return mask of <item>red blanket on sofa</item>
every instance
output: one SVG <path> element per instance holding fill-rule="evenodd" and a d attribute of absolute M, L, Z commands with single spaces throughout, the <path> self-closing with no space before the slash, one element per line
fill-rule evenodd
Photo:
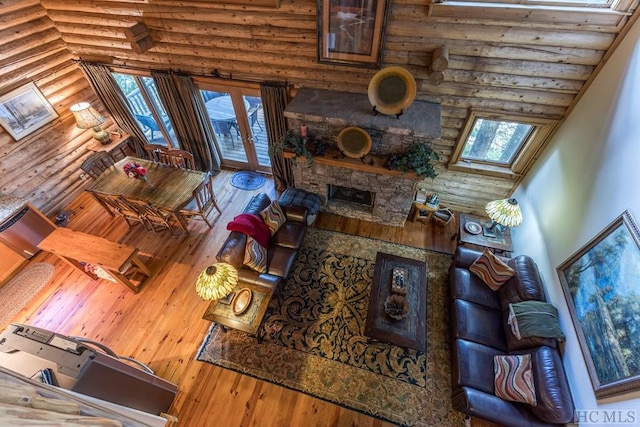
<path fill-rule="evenodd" d="M 266 248 L 267 247 L 270 234 L 269 228 L 260 216 L 253 214 L 240 214 L 234 218 L 234 220 L 228 223 L 226 229 L 232 231 L 239 231 L 253 238 L 262 246 Z"/>

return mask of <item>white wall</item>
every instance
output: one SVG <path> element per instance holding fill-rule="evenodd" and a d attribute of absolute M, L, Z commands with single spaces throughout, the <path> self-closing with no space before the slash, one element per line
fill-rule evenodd
<path fill-rule="evenodd" d="M 528 254 L 536 260 L 544 280 L 549 298 L 560 310 L 562 327 L 567 337 L 564 361 L 577 410 L 600 410 L 629 409 L 635 411 L 635 423 L 625 425 L 640 425 L 640 392 L 603 400 L 596 401 L 585 364 L 556 271 L 557 267 L 596 235 L 625 210 L 629 210 L 636 221 L 640 219 L 640 23 L 637 22 L 628 34 L 551 142 L 531 173 L 514 194 L 523 207 L 524 224 L 512 230 L 516 254 Z"/>

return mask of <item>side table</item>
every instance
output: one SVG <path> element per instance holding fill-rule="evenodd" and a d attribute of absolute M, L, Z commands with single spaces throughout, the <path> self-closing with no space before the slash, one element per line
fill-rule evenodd
<path fill-rule="evenodd" d="M 425 222 L 429 220 L 434 212 L 438 210 L 439 205 L 432 205 L 424 204 L 416 202 L 413 202 L 412 211 L 411 222 L 420 221 Z"/>
<path fill-rule="evenodd" d="M 252 297 L 249 308 L 244 312 L 238 315 L 233 312 L 232 303 L 226 304 L 216 301 L 212 301 L 209 305 L 203 317 L 203 319 L 217 323 L 221 326 L 239 330 L 250 334 L 256 336 L 276 287 L 275 283 L 263 286 L 250 283 L 240 280 L 232 292 L 238 293 L 242 288 L 249 288 L 252 292 Z"/>
<path fill-rule="evenodd" d="M 481 226 L 489 221 L 488 219 L 469 214 L 461 213 L 459 215 L 458 245 L 470 244 L 489 248 L 498 253 L 505 255 L 508 253 L 513 251 L 510 229 L 508 228 L 501 233 L 497 233 L 496 237 L 485 236 L 481 230 L 478 234 L 470 233 L 465 226 L 469 222 L 473 222 L 477 223 Z"/>

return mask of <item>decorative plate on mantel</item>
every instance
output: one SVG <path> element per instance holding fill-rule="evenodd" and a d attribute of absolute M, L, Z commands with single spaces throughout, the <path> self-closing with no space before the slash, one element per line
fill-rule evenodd
<path fill-rule="evenodd" d="M 394 115 L 399 115 L 414 102 L 416 94 L 416 83 L 414 77 L 406 69 L 396 66 L 384 68 L 377 72 L 369 82 L 368 91 L 369 100 L 375 111 L 383 114 Z"/>
<path fill-rule="evenodd" d="M 357 127 L 346 127 L 338 134 L 338 146 L 341 152 L 346 156 L 352 158 L 360 159 L 370 152 L 372 145 L 371 137 L 364 129 Z"/>

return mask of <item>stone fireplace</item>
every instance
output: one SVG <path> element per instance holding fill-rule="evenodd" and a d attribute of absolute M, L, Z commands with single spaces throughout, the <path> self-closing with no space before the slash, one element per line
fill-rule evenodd
<path fill-rule="evenodd" d="M 295 187 L 318 194 L 322 201 L 322 211 L 392 226 L 403 226 L 409 214 L 418 184 L 422 180 L 413 174 L 387 170 L 383 165 L 388 155 L 401 152 L 414 141 L 428 142 L 440 137 L 440 105 L 416 100 L 399 119 L 394 116 L 372 115 L 372 108 L 366 95 L 302 88 L 287 106 L 284 113 L 290 129 L 300 129 L 302 122 L 306 125 L 311 140 L 321 140 L 330 146 L 323 157 L 315 157 L 312 166 L 303 161 L 292 161 Z M 337 150 L 337 134 L 347 126 L 357 126 L 366 130 L 372 138 L 372 150 L 364 159 L 348 159 Z"/>

